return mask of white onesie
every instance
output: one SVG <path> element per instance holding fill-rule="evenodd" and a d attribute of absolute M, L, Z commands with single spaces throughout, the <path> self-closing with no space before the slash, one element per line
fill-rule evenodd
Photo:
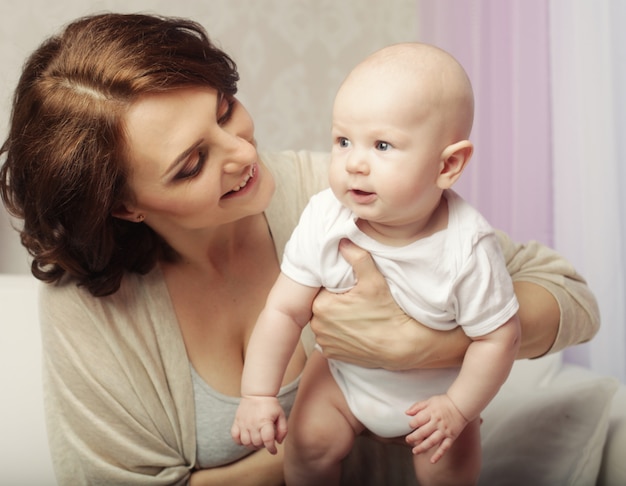
<path fill-rule="evenodd" d="M 446 229 L 402 247 L 385 246 L 365 234 L 356 226 L 356 216 L 338 202 L 331 190 L 327 189 L 312 197 L 286 247 L 281 266 L 283 273 L 300 284 L 313 287 L 324 287 L 330 291 L 343 292 L 355 285 L 352 268 L 338 252 L 338 242 L 344 237 L 370 252 L 389 285 L 392 295 L 402 309 L 419 322 L 438 330 L 450 330 L 459 325 L 470 338 L 487 334 L 505 323 L 517 312 L 518 306 L 511 279 L 494 232 L 482 215 L 450 189 L 443 193 L 448 202 L 448 225 Z M 382 437 L 398 437 L 411 432 L 405 412 L 415 402 L 446 391 L 458 374 L 459 368 L 427 370 L 391 371 L 380 369 L 368 369 L 335 360 L 329 360 L 330 369 L 355 417 L 372 432 Z"/>

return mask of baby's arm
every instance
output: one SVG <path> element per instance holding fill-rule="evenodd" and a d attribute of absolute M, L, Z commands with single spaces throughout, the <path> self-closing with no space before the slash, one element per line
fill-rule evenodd
<path fill-rule="evenodd" d="M 417 430 L 407 436 L 407 442 L 412 445 L 414 454 L 424 452 L 437 445 L 440 445 L 430 462 L 437 462 L 468 423 L 478 418 L 481 412 L 493 398 L 508 376 L 519 348 L 521 335 L 518 315 L 515 316 L 491 333 L 474 339 L 468 348 L 459 375 L 450 387 L 445 395 L 439 395 L 413 405 L 407 412 L 412 418 L 409 425 Z"/>
<path fill-rule="evenodd" d="M 241 394 L 242 398 L 231 431 L 234 441 L 245 446 L 261 447 L 265 446 L 271 454 L 277 453 L 275 441 L 281 443 L 287 432 L 286 417 L 276 397 L 290 359 L 297 345 L 302 329 L 310 319 L 312 302 L 319 289 L 302 285 L 290 279 L 281 273 L 270 292 L 265 307 L 259 316 L 249 341 L 242 375 Z"/>

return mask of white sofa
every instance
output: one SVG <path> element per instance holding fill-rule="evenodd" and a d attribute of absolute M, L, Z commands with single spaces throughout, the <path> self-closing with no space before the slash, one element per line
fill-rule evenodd
<path fill-rule="evenodd" d="M 481 486 L 530 485 L 536 486 L 589 485 L 626 486 L 626 385 L 579 367 L 561 363 L 559 354 L 538 360 L 517 362 L 509 379 L 499 394 L 484 413 L 482 430 L 484 454 L 484 465 Z M 0 484 L 15 486 L 46 486 L 55 484 L 47 443 L 42 404 L 40 338 L 37 316 L 37 283 L 33 277 L 22 275 L 0 275 L 0 313 L 4 337 L 0 341 L 0 371 L 2 396 L 0 414 Z M 381 468 L 373 464 L 372 480 L 375 485 L 376 472 Z M 392 484 L 411 483 L 406 477 Z"/>

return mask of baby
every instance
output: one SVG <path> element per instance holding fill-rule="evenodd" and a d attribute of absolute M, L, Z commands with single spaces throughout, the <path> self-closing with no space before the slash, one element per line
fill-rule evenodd
<path fill-rule="evenodd" d="M 422 324 L 444 331 L 460 326 L 472 340 L 460 368 L 396 371 L 364 368 L 324 358 L 318 348 L 309 357 L 290 418 L 290 432 L 285 445 L 285 478 L 288 485 L 339 484 L 342 460 L 349 452 L 356 436 L 365 430 L 386 438 L 405 436 L 413 451 L 416 476 L 420 484 L 475 484 L 481 469 L 480 415 L 508 376 L 519 346 L 518 305 L 496 236 L 482 216 L 451 189 L 474 152 L 469 137 L 473 121 L 473 91 L 465 71 L 453 57 L 438 48 L 417 42 L 389 46 L 369 56 L 350 73 L 337 92 L 333 109 L 332 148 L 329 178 L 330 188 L 312 197 L 286 247 L 279 277 L 256 324 L 247 351 L 241 389 L 242 399 L 231 431 L 236 442 L 246 445 L 267 448 L 272 454 L 287 435 L 286 417 L 276 398 L 285 369 L 311 313 L 312 302 L 321 287 L 341 293 L 356 284 L 352 268 L 338 251 L 342 239 L 348 239 L 370 252 L 402 310 Z"/>

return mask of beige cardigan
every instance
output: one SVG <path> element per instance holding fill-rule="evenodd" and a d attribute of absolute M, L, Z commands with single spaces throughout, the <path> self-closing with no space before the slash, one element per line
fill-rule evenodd
<path fill-rule="evenodd" d="M 119 291 L 109 297 L 95 298 L 71 282 L 60 285 L 41 285 L 40 306 L 43 347 L 45 403 L 49 436 L 55 470 L 60 485 L 159 485 L 186 484 L 195 463 L 196 446 L 193 392 L 187 355 L 163 277 L 158 267 L 145 276 L 133 274 L 125 278 Z M 590 339 L 597 330 L 599 318 L 595 299 L 582 279 L 567 262 L 554 252 L 538 244 L 515 245 L 503 234 L 502 243 L 509 270 L 515 280 L 526 280 L 542 284 L 556 297 L 561 309 L 561 326 L 553 351 Z M 279 256 L 310 195 L 326 186 L 327 155 L 304 152 L 284 152 L 277 154 L 267 154 L 262 157 L 276 178 L 277 190 L 271 206 L 266 213 Z"/>

